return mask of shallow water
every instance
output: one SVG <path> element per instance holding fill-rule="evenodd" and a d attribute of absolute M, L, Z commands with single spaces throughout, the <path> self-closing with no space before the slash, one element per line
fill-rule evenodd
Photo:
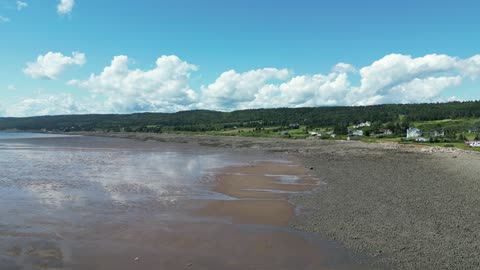
<path fill-rule="evenodd" d="M 252 269 L 293 269 L 321 269 L 326 261 L 336 266 L 328 269 L 357 269 L 344 252 L 336 252 L 334 246 L 311 237 L 299 236 L 279 228 L 248 226 L 237 226 L 226 221 L 209 220 L 191 216 L 188 211 L 200 200 L 225 199 L 225 195 L 212 192 L 208 187 L 214 171 L 219 168 L 272 158 L 260 152 L 232 152 L 212 148 L 187 145 L 92 137 L 66 137 L 16 135 L 3 135 L 0 143 L 0 269 L 131 269 L 136 266 L 145 269 L 181 269 L 188 267 L 196 269 Z M 292 246 L 298 251 L 289 251 Z M 275 262 L 270 259 L 280 256 Z M 328 257 L 328 261 L 318 254 Z"/>

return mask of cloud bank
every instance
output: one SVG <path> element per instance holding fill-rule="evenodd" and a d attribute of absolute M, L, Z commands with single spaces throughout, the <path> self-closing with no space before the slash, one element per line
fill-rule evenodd
<path fill-rule="evenodd" d="M 39 115 L 53 115 L 76 114 L 87 113 L 90 111 L 84 106 L 87 104 L 83 104 L 75 101 L 71 94 L 57 94 L 55 95 L 44 95 L 32 98 L 27 98 L 16 104 L 12 106 L 5 108 L 4 113 L 7 116 L 22 117 L 26 116 Z"/>
<path fill-rule="evenodd" d="M 296 75 L 289 69 L 265 68 L 241 72 L 230 70 L 223 73 L 212 83 L 202 85 L 195 92 L 190 85 L 191 74 L 197 71 L 198 67 L 185 61 L 174 55 L 162 56 L 157 59 L 155 67 L 149 70 L 133 69 L 129 67 L 129 57 L 121 55 L 114 57 L 110 65 L 106 67 L 98 74 L 91 74 L 88 79 L 73 80 L 68 83 L 87 90 L 99 102 L 94 105 L 81 105 L 70 99 L 66 106 L 60 106 L 59 110 L 66 113 L 95 112 L 107 112 L 124 113 L 149 111 L 164 112 L 172 112 L 191 109 L 210 109 L 228 111 L 253 108 L 293 107 L 345 105 L 370 105 L 386 103 L 410 103 L 447 101 L 442 95 L 447 89 L 459 86 L 467 81 L 476 80 L 480 75 L 480 54 L 463 59 L 446 55 L 432 54 L 420 57 L 398 54 L 389 54 L 364 67 L 357 68 L 347 63 L 339 63 L 327 74 L 310 74 Z M 68 65 L 84 63 L 84 57 L 77 54 L 66 58 L 62 54 L 46 56 L 39 56 L 36 63 L 29 63 L 25 72 L 35 78 L 43 78 L 54 79 Z M 23 115 L 48 113 L 42 106 L 56 106 L 56 98 L 42 98 L 37 102 L 30 100 L 21 104 L 18 109 L 9 112 Z M 52 62 L 56 65 L 45 64 Z M 52 58 L 57 60 L 45 60 Z"/>

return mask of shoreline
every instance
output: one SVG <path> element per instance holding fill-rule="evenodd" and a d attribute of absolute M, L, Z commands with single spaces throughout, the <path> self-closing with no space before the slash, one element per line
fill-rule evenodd
<path fill-rule="evenodd" d="M 369 144 L 358 142 L 298 140 L 240 137 L 223 137 L 202 135 L 140 134 L 75 134 L 80 135 L 87 135 L 136 139 L 227 148 L 233 151 L 241 151 L 251 149 L 260 150 L 291 159 L 306 167 L 311 168 L 314 175 L 327 184 L 318 190 L 303 194 L 291 195 L 290 199 L 301 208 L 299 219 L 291 228 L 320 235 L 326 239 L 337 241 L 347 248 L 353 250 L 359 254 L 366 254 L 382 263 L 400 269 L 473 269 L 480 266 L 480 259 L 477 255 L 480 244 L 480 210 L 478 206 L 480 199 L 480 156 L 478 152 L 455 149 L 441 149 L 395 144 Z"/>

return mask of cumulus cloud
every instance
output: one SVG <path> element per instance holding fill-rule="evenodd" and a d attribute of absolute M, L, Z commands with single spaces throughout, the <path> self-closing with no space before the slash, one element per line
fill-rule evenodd
<path fill-rule="evenodd" d="M 360 80 L 360 85 L 352 85 L 348 74 L 357 72 L 352 65 L 345 63 L 340 63 L 333 67 L 330 74 L 325 74 L 304 75 L 286 79 L 289 76 L 277 77 L 280 82 L 274 82 L 270 83 L 266 80 L 251 79 L 231 71 L 221 75 L 214 84 L 202 88 L 203 98 L 202 107 L 216 109 L 229 110 L 251 108 L 319 106 L 342 105 L 371 105 L 385 103 L 411 103 L 440 101 L 443 92 L 447 89 L 460 85 L 466 78 L 475 79 L 480 75 L 480 55 L 465 59 L 442 55 L 433 54 L 415 58 L 408 55 L 390 54 L 359 70 Z M 248 74 L 256 71 L 251 71 L 242 74 Z"/>
<path fill-rule="evenodd" d="M 61 73 L 69 66 L 76 65 L 80 66 L 86 64 L 86 59 L 85 54 L 77 52 L 73 52 L 71 57 L 65 56 L 61 53 L 57 52 L 48 52 L 47 54 L 38 56 L 36 61 L 27 63 L 27 67 L 23 69 L 24 73 L 29 76 L 36 79 L 41 79 L 56 80 Z"/>
<path fill-rule="evenodd" d="M 225 72 L 213 83 L 207 86 L 202 86 L 203 101 L 199 106 L 206 106 L 211 108 L 220 109 L 228 108 L 240 103 L 249 102 L 254 101 L 262 88 L 271 80 L 284 80 L 290 76 L 290 72 L 286 69 L 266 68 L 241 73 L 237 73 L 236 71 L 232 70 Z"/>
<path fill-rule="evenodd" d="M 28 7 L 28 3 L 17 0 L 16 3 L 18 12 L 19 11 L 20 11 L 24 8 Z"/>
<path fill-rule="evenodd" d="M 202 86 L 195 92 L 190 86 L 190 75 L 199 68 L 173 55 L 159 57 L 154 68 L 147 70 L 129 68 L 130 59 L 126 56 L 115 56 L 110 64 L 98 74 L 91 74 L 88 79 L 70 81 L 68 85 L 75 85 L 88 90 L 93 95 L 93 102 L 76 102 L 69 96 L 57 98 L 50 96 L 24 100 L 20 104 L 13 106 L 8 112 L 18 115 L 60 113 L 100 112 L 124 113 L 152 111 L 171 112 L 192 109 L 210 109 L 228 111 L 239 109 L 283 107 L 296 107 L 370 105 L 386 103 L 410 103 L 447 101 L 446 90 L 455 88 L 467 81 L 477 79 L 480 75 L 480 54 L 463 59 L 446 55 L 433 54 L 417 57 L 399 54 L 389 54 L 358 70 L 348 63 L 340 63 L 334 66 L 329 74 L 304 74 L 296 75 L 288 69 L 266 68 L 241 72 L 230 70 L 223 73 L 213 82 Z M 27 67 L 32 77 L 56 78 L 59 72 L 31 72 L 39 67 L 47 66 L 44 57 Z M 63 67 L 76 61 L 63 61 Z M 359 77 L 353 80 L 350 76 Z"/>
<path fill-rule="evenodd" d="M 2 16 L 0 16 L 0 23 L 5 23 L 10 22 L 10 18 Z"/>
<path fill-rule="evenodd" d="M 445 55 L 432 54 L 417 58 L 413 58 L 408 55 L 394 54 L 390 54 L 361 69 L 360 70 L 361 82 L 359 87 L 353 88 L 346 100 L 345 103 L 353 105 L 369 105 L 383 103 L 393 103 L 426 102 L 435 101 L 444 90 L 450 87 L 459 85 L 466 77 L 475 78 L 480 74 L 480 62 L 477 55 L 467 59 L 461 59 Z"/>
<path fill-rule="evenodd" d="M 44 95 L 36 97 L 26 98 L 15 104 L 6 108 L 4 112 L 5 116 L 16 117 L 22 117 L 36 115 L 60 115 L 69 114 L 88 113 L 89 111 L 85 105 L 74 100 L 72 96 L 68 94 L 57 94 L 55 95 Z"/>
<path fill-rule="evenodd" d="M 66 15 L 71 13 L 75 4 L 75 1 L 73 0 L 61 0 L 59 4 L 57 6 L 57 13 L 60 15 Z"/>
<path fill-rule="evenodd" d="M 92 74 L 88 80 L 74 80 L 69 82 L 70 85 L 76 85 L 90 90 L 93 94 L 102 96 L 106 99 L 105 106 L 108 110 L 113 112 L 152 111 L 160 111 L 169 112 L 190 109 L 197 100 L 197 94 L 189 87 L 189 80 L 191 72 L 196 71 L 198 67 L 188 63 L 173 55 L 167 56 L 162 56 L 156 60 L 156 66 L 152 69 L 144 71 L 139 69 L 129 69 L 129 57 L 121 55 L 114 57 L 110 66 L 104 68 L 103 72 L 97 75 Z"/>

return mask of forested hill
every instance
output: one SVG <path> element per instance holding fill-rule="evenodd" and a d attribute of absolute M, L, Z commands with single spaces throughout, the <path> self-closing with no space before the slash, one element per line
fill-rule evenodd
<path fill-rule="evenodd" d="M 396 122 L 401 118 L 410 121 L 422 121 L 448 119 L 480 117 L 480 101 L 472 101 L 470 102 L 458 102 L 427 104 L 398 104 L 367 106 L 345 107 L 288 108 L 266 109 L 256 109 L 227 112 L 222 112 L 202 110 L 187 111 L 174 113 L 156 113 L 114 114 L 104 114 L 48 116 L 17 118 L 0 118 L 0 130 L 41 130 L 64 131 L 92 131 L 96 130 L 113 131 L 144 131 L 159 132 L 163 130 L 196 131 L 204 131 L 236 127 L 256 127 L 283 126 L 293 123 L 315 127 L 325 127 L 339 125 L 353 124 L 365 121 Z"/>

